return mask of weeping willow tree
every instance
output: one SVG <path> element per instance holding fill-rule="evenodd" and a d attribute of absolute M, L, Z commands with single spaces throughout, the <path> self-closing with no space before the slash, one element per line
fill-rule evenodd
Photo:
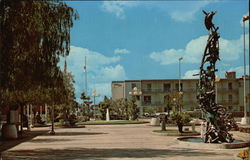
<path fill-rule="evenodd" d="M 34 1 L 30 0 L 22 1 L 18 1 L 0 0 L 0 93 L 0 106 L 7 105 L 31 103 L 53 103 L 58 102 L 65 97 L 63 93 L 67 91 L 63 81 L 63 74 L 58 66 L 60 58 L 69 54 L 70 46 L 70 30 L 73 25 L 73 21 L 77 19 L 78 15 L 74 9 L 62 2 L 52 1 Z"/>

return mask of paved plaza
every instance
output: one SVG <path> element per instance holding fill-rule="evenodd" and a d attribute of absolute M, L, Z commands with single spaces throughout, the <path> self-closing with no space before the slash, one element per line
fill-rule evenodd
<path fill-rule="evenodd" d="M 153 127 L 148 124 L 131 124 L 127 125 L 87 125 L 86 128 L 56 128 L 56 135 L 49 135 L 47 131 L 42 135 L 37 136 L 25 142 L 19 144 L 14 147 L 7 150 L 2 153 L 2 159 L 5 160 L 34 160 L 32 159 L 39 160 L 74 160 L 87 159 L 91 160 L 122 159 L 151 159 L 162 160 L 160 159 L 169 160 L 233 160 L 235 154 L 243 149 L 206 149 L 202 148 L 198 149 L 191 148 L 190 146 L 181 146 L 177 141 L 175 136 L 163 136 L 152 134 L 153 129 L 154 130 L 160 129 L 160 127 Z M 250 135 L 245 133 L 234 132 L 235 138 L 240 139 L 247 139 Z M 45 130 L 49 130 L 49 128 L 34 128 L 33 131 Z M 197 132 L 199 129 L 197 126 Z"/>

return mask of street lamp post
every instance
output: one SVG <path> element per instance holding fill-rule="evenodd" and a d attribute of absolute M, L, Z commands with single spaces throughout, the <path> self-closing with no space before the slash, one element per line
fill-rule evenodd
<path fill-rule="evenodd" d="M 58 73 L 55 78 L 56 78 L 54 83 L 53 86 L 53 101 L 54 101 L 52 105 L 52 111 L 51 115 L 52 113 L 51 117 L 52 115 L 51 121 L 52 119 L 52 125 L 50 133 L 51 135 L 55 135 L 54 126 L 54 117 L 55 103 L 55 86 L 57 83 L 57 81 L 60 75 L 60 71 L 58 71 Z"/>
<path fill-rule="evenodd" d="M 130 94 L 129 95 L 133 96 L 141 96 L 142 94 L 143 93 L 136 88 L 138 87 L 134 87 L 132 91 L 128 93 Z M 143 108 L 141 104 L 139 105 L 140 107 L 140 116 L 144 115 L 143 114 Z M 136 102 L 138 102 L 137 99 L 138 101 L 137 97 L 136 98 Z M 138 103 L 137 104 L 138 106 Z"/>
<path fill-rule="evenodd" d="M 96 119 L 95 108 L 95 99 L 96 97 L 100 97 L 100 94 L 97 95 L 96 92 L 96 90 L 93 90 L 93 95 L 89 95 L 89 97 L 93 97 L 94 101 L 93 100 L 94 104 L 93 110 L 94 118 L 95 119 Z"/>
<path fill-rule="evenodd" d="M 54 104 L 53 102 L 52 109 L 52 127 L 50 133 L 51 135 L 55 135 L 54 126 Z"/>
<path fill-rule="evenodd" d="M 216 103 L 218 103 L 218 84 L 220 80 L 220 78 L 221 77 L 217 76 L 215 78 L 215 84 L 216 96 L 215 94 L 216 98 Z"/>
<path fill-rule="evenodd" d="M 180 57 L 179 60 L 179 89 L 178 87 L 179 95 L 177 96 L 181 96 L 182 95 L 181 88 L 181 60 L 183 60 L 183 57 Z M 179 108 L 179 112 L 181 112 L 181 105 L 179 104 L 180 105 Z M 181 100 L 179 99 L 178 99 L 179 101 Z"/>
<path fill-rule="evenodd" d="M 245 21 L 249 20 L 249 16 L 244 16 L 243 19 L 243 42 L 244 58 L 244 75 L 243 79 L 244 83 L 244 117 L 242 119 L 241 123 L 244 124 L 248 124 L 250 120 L 248 116 L 247 118 L 247 112 L 246 99 L 247 101 L 246 92 L 246 55 L 245 40 Z"/>
<path fill-rule="evenodd" d="M 179 60 L 179 89 L 178 89 L 180 93 L 181 89 L 181 60 L 183 60 L 183 57 L 180 57 Z"/>

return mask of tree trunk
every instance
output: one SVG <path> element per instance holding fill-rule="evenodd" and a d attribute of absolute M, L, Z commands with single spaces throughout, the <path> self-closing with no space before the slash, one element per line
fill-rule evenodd
<path fill-rule="evenodd" d="M 177 124 L 178 128 L 178 131 L 181 133 L 183 133 L 183 125 L 181 124 Z"/>
<path fill-rule="evenodd" d="M 20 104 L 21 108 L 21 129 L 20 133 L 21 137 L 23 133 L 23 121 L 24 111 L 23 113 L 24 109 L 24 105 L 26 105 L 22 103 Z"/>
<path fill-rule="evenodd" d="M 161 125 L 161 129 L 162 131 L 166 131 L 166 124 L 165 120 L 162 120 Z"/>

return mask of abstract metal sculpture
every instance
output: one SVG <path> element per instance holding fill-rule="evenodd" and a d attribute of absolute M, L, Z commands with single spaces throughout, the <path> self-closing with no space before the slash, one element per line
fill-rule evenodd
<path fill-rule="evenodd" d="M 219 60 L 219 39 L 220 37 L 216 31 L 220 28 L 213 26 L 212 19 L 216 12 L 207 13 L 203 11 L 205 15 L 205 25 L 207 29 L 208 29 L 210 33 L 207 42 L 204 52 L 200 68 L 199 91 L 197 98 L 198 98 L 199 104 L 204 114 L 206 122 L 204 135 L 202 135 L 204 143 L 221 143 L 226 142 L 230 143 L 234 141 L 232 134 L 227 132 L 233 128 L 237 128 L 236 123 L 232 117 L 231 113 L 228 112 L 223 106 L 216 104 L 215 99 L 215 72 L 218 71 L 215 66 L 216 61 Z"/>

